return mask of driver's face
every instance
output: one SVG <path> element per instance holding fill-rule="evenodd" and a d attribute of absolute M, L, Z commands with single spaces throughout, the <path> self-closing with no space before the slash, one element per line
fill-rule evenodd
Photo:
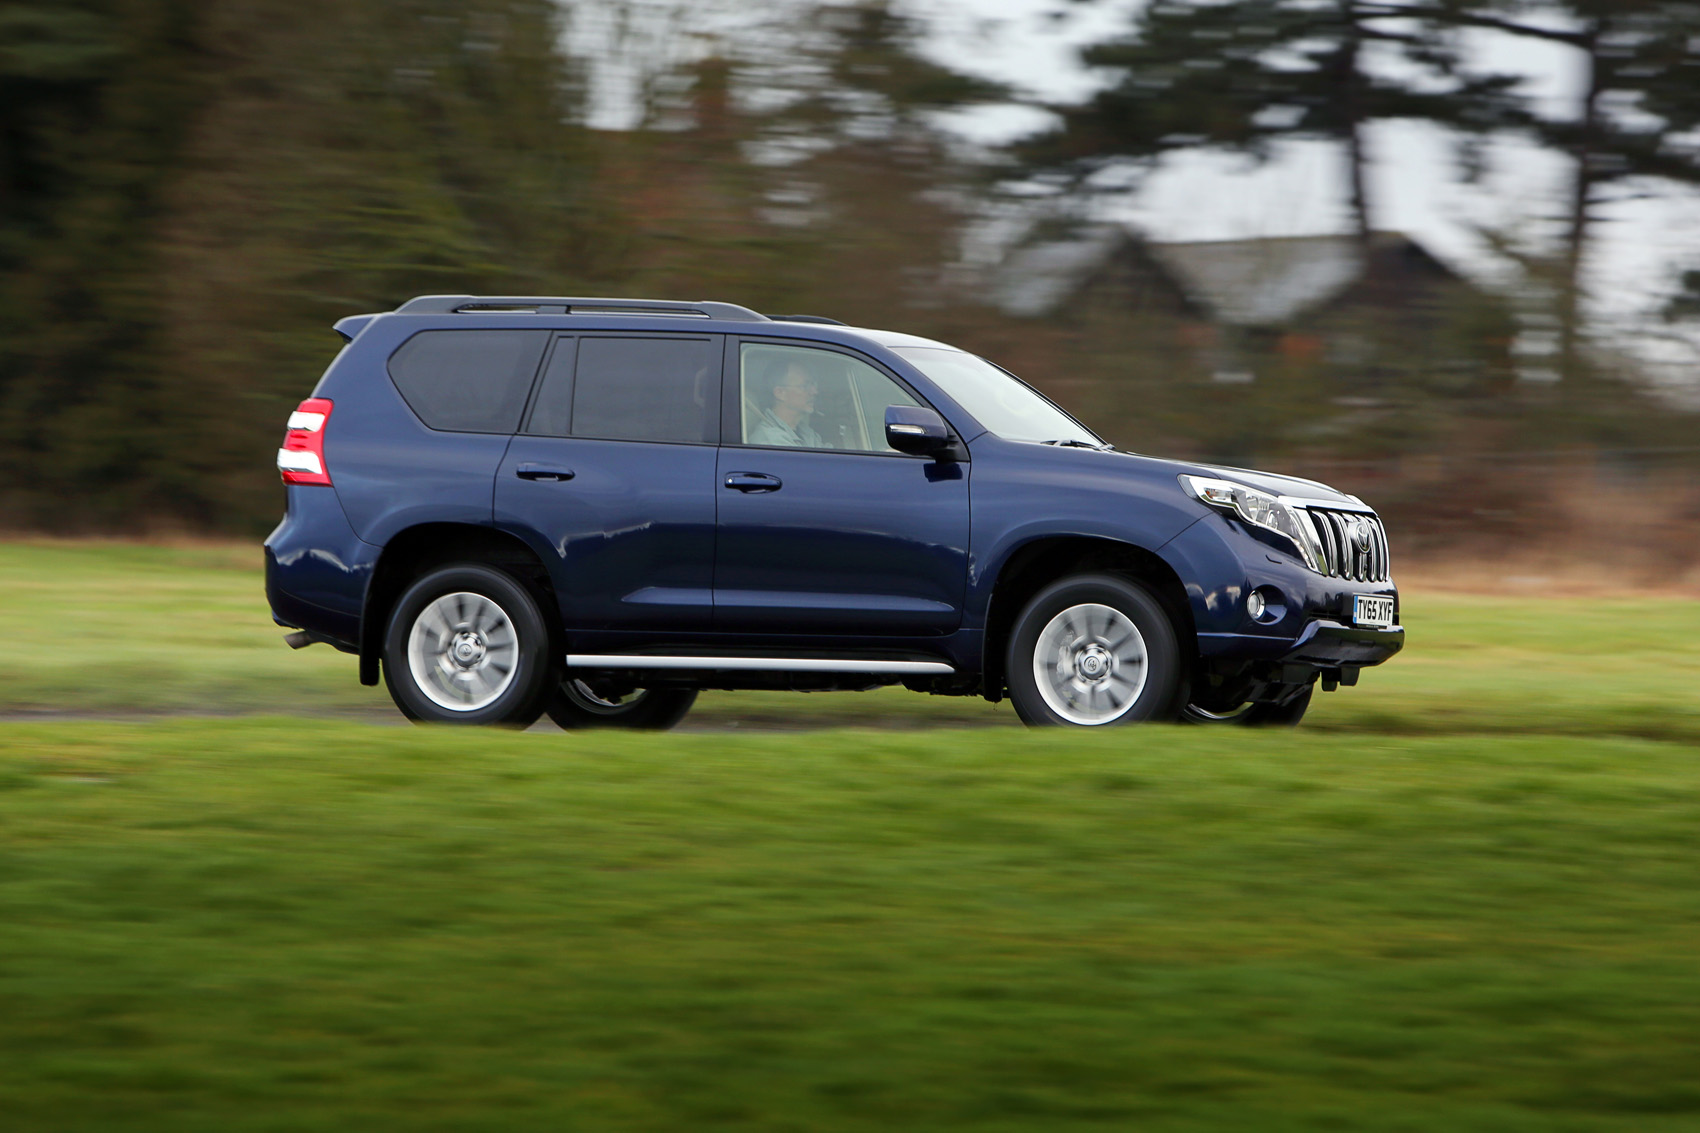
<path fill-rule="evenodd" d="M 818 382 L 800 366 L 794 364 L 788 368 L 775 390 L 775 397 L 778 404 L 804 413 L 813 413 L 815 400 L 818 390 Z"/>

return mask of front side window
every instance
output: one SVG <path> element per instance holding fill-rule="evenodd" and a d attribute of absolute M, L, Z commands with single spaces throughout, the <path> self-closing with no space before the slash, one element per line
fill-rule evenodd
<path fill-rule="evenodd" d="M 747 342 L 740 349 L 740 414 L 743 443 L 750 445 L 882 453 L 895 452 L 884 441 L 884 414 L 889 405 L 913 406 L 919 404 L 902 386 L 868 363 L 835 351 Z"/>
<path fill-rule="evenodd" d="M 527 431 L 534 434 L 620 440 L 702 443 L 715 441 L 714 410 L 718 397 L 719 343 L 711 337 L 586 337 L 559 340 L 547 369 Z"/>
<path fill-rule="evenodd" d="M 434 330 L 413 335 L 391 358 L 388 367 L 392 380 L 409 406 L 427 426 L 435 430 L 490 433 L 511 433 L 516 429 L 548 338 L 547 331 L 509 330 Z"/>

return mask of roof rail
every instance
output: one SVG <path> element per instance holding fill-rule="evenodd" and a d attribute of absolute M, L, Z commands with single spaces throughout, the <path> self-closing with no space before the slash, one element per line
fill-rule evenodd
<path fill-rule="evenodd" d="M 844 326 L 849 325 L 841 320 L 823 316 L 800 314 L 793 314 L 789 315 L 770 315 L 766 317 L 773 321 L 812 324 Z"/>
<path fill-rule="evenodd" d="M 712 301 L 688 302 L 660 300 L 613 298 L 437 295 L 416 297 L 397 307 L 396 313 L 425 314 L 530 311 L 540 314 L 612 314 L 696 317 L 736 321 L 768 321 L 766 316 L 739 305 Z"/>

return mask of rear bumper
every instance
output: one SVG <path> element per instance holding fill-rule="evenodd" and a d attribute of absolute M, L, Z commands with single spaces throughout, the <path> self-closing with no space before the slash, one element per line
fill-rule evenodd
<path fill-rule="evenodd" d="M 316 639 L 329 642 L 345 649 L 358 649 L 362 600 L 380 549 L 356 538 L 330 487 L 288 487 L 289 505 L 284 519 L 266 541 L 266 592 L 275 623 L 304 630 Z"/>

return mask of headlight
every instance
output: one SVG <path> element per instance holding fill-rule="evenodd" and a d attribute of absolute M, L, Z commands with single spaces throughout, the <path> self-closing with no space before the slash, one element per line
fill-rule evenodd
<path fill-rule="evenodd" d="M 1297 509 L 1283 502 L 1276 496 L 1235 482 L 1182 474 L 1179 478 L 1185 488 L 1205 503 L 1236 513 L 1245 522 L 1279 534 L 1288 539 L 1311 569 L 1321 571 L 1321 551 L 1314 530 Z"/>

